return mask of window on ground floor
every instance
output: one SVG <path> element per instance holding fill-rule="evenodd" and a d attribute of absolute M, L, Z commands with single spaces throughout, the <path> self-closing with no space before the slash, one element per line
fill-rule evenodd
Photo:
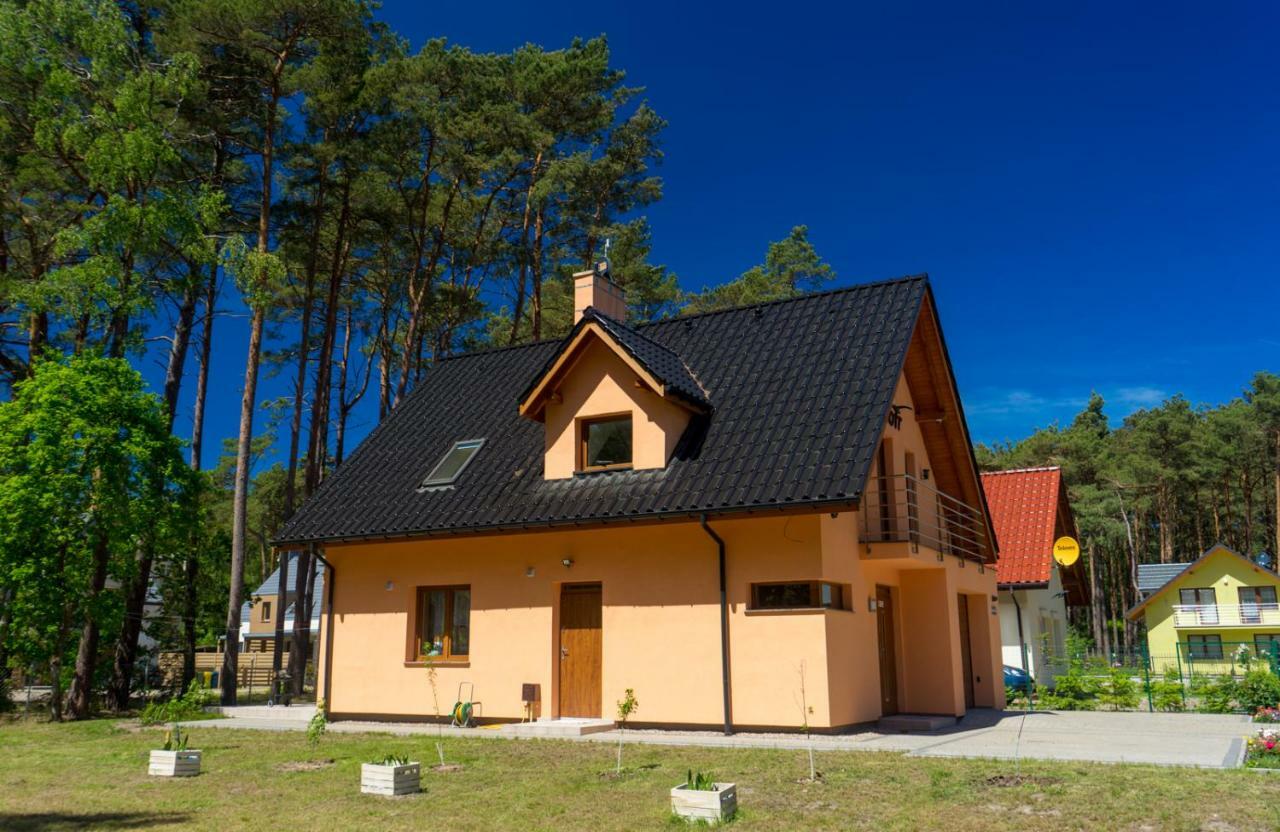
<path fill-rule="evenodd" d="M 1280 633 L 1260 633 L 1255 635 L 1254 639 L 1256 655 L 1260 658 L 1274 659 L 1280 656 Z"/>
<path fill-rule="evenodd" d="M 1190 657 L 1194 659 L 1223 659 L 1223 650 L 1221 635 L 1189 635 L 1187 644 Z"/>
<path fill-rule="evenodd" d="M 796 609 L 847 609 L 847 592 L 842 584 L 818 581 L 778 582 L 752 584 L 752 597 L 751 608 L 759 610 Z"/>
<path fill-rule="evenodd" d="M 469 621 L 471 606 L 471 595 L 469 586 L 448 586 L 444 587 L 419 587 L 417 594 L 417 609 L 415 619 L 416 660 L 466 660 L 469 656 Z"/>

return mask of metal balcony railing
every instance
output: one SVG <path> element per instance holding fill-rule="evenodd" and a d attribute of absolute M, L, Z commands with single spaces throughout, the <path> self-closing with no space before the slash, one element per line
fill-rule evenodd
<path fill-rule="evenodd" d="M 931 549 L 937 552 L 977 560 L 985 560 L 989 546 L 982 511 L 912 476 L 871 477 L 862 502 L 862 540 L 867 543 L 888 542 L 905 542 Z"/>
<path fill-rule="evenodd" d="M 1175 626 L 1183 628 L 1207 627 L 1280 626 L 1280 605 L 1269 603 L 1253 603 L 1251 604 L 1218 604 L 1174 605 Z"/>

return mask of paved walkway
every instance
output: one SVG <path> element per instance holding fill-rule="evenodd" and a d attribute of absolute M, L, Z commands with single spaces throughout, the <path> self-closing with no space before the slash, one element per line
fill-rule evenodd
<path fill-rule="evenodd" d="M 956 727 L 927 733 L 889 734 L 870 730 L 836 735 L 813 735 L 813 746 L 822 751 L 891 751 L 931 757 L 1022 758 L 1231 768 L 1241 764 L 1244 737 L 1250 730 L 1248 718 L 1240 715 L 1084 712 L 1005 712 L 981 710 L 969 713 Z M 808 740 L 797 734 L 745 733 L 725 736 L 717 732 L 629 730 L 622 736 L 623 742 L 679 746 L 804 749 Z M 286 708 L 246 707 L 230 709 L 227 719 L 194 723 L 197 728 L 243 728 L 265 730 L 304 730 L 314 710 L 310 705 Z M 433 734 L 442 730 L 448 736 L 511 738 L 501 727 L 458 729 L 418 723 L 331 722 L 327 730 L 337 733 L 387 733 L 399 735 Z M 617 730 L 566 739 L 585 742 L 618 742 Z"/>

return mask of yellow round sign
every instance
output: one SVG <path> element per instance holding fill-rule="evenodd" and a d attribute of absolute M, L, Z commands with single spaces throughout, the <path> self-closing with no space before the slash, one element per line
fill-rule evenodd
<path fill-rule="evenodd" d="M 1061 566 L 1068 567 L 1075 563 L 1078 559 L 1080 554 L 1080 547 L 1078 542 L 1074 539 L 1068 536 L 1064 536 L 1055 541 L 1053 549 L 1053 558 Z"/>

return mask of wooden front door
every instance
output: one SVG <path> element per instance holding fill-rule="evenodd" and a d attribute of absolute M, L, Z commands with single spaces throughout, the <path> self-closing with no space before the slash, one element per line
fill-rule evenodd
<path fill-rule="evenodd" d="M 887 716 L 897 714 L 899 710 L 898 701 L 895 639 L 893 625 L 892 597 L 889 587 L 876 585 L 880 680 L 882 699 L 882 715 Z"/>
<path fill-rule="evenodd" d="M 958 598 L 959 633 L 962 663 L 962 672 L 964 679 L 964 692 L 966 709 L 972 709 L 974 705 L 974 683 L 970 636 L 970 626 L 967 596 L 961 593 Z"/>
<path fill-rule="evenodd" d="M 598 584 L 571 584 L 562 586 L 560 601 L 559 712 L 561 717 L 601 718 L 602 683 L 601 679 L 602 657 L 602 586 Z"/>

